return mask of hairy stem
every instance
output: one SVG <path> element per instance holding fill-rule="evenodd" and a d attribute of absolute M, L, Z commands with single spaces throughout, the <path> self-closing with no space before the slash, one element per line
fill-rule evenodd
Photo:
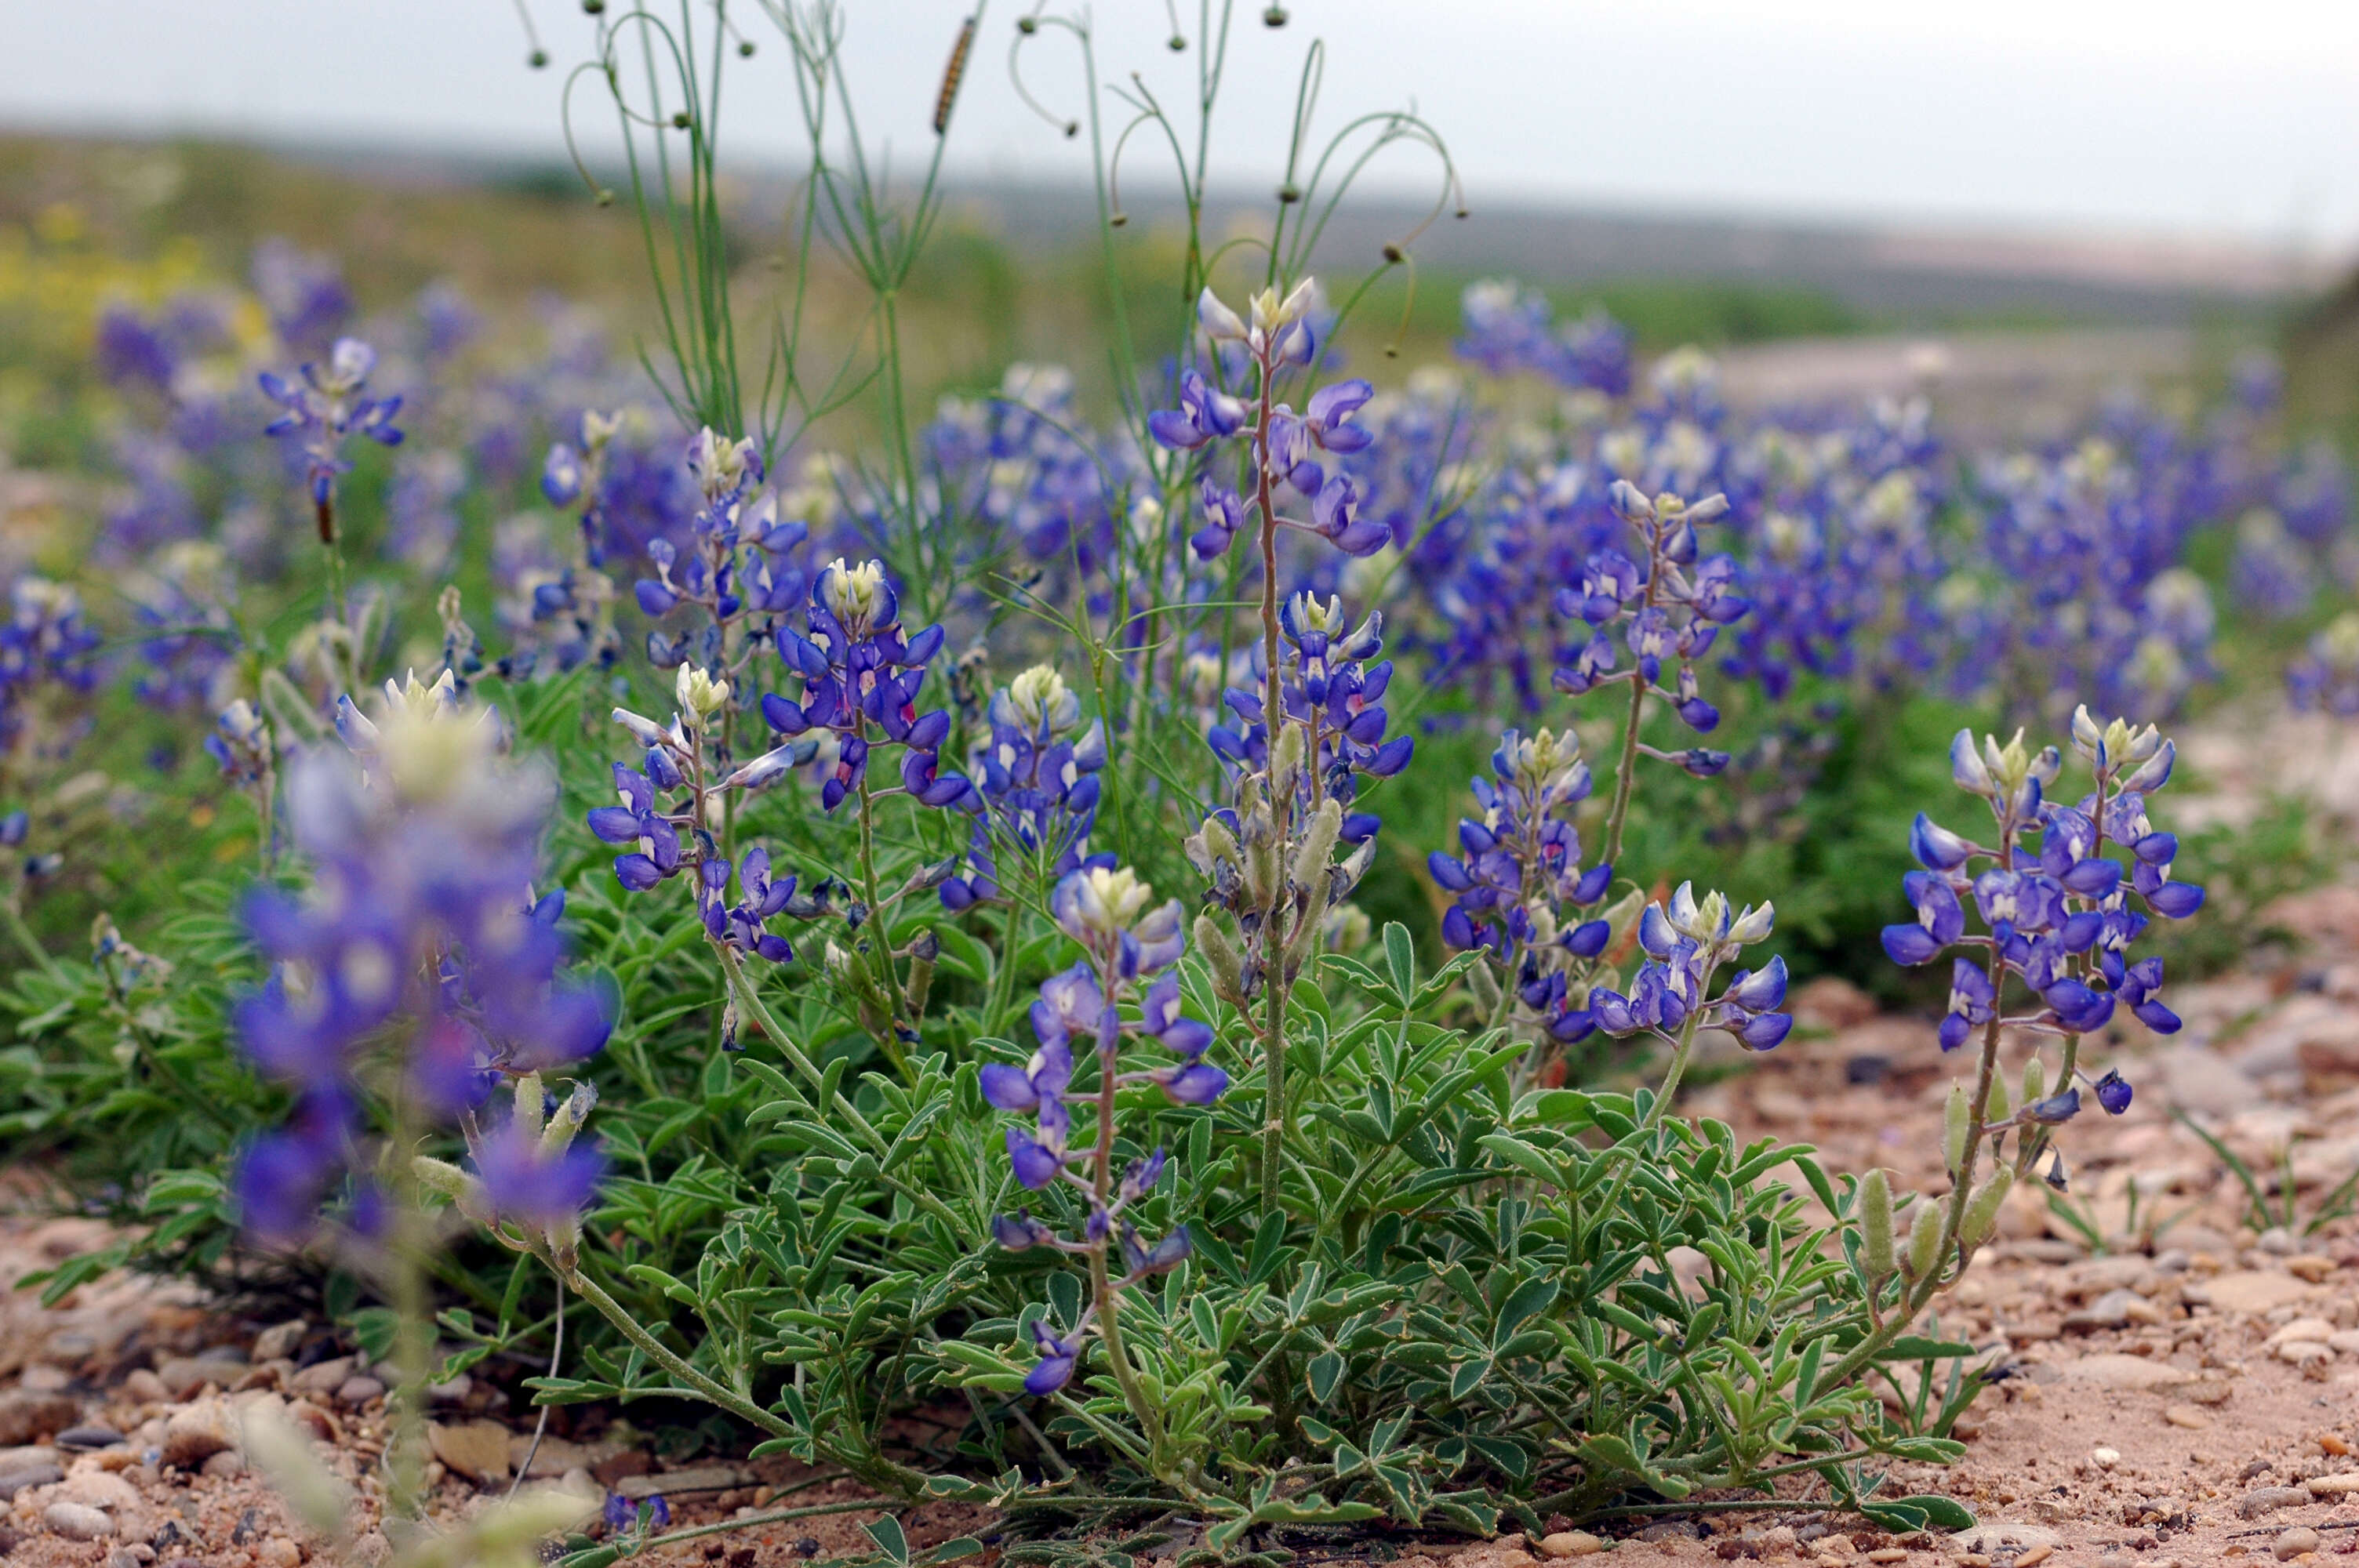
<path fill-rule="evenodd" d="M 1285 1019 L 1288 987 L 1284 972 L 1284 935 L 1278 916 L 1288 902 L 1283 883 L 1274 891 L 1263 922 L 1263 983 L 1267 991 L 1263 1035 L 1265 1067 L 1265 1119 L 1259 1173 L 1262 1216 L 1268 1217 L 1279 1211 L 1286 1113 Z M 1280 668 L 1277 536 L 1277 529 L 1268 446 L 1273 406 L 1275 360 L 1266 356 L 1260 367 L 1257 423 L 1254 441 L 1263 582 L 1260 606 L 1265 659 L 1264 724 L 1269 755 L 1274 762 L 1284 717 Z M 1268 806 L 1279 845 L 1288 842 L 1293 805 L 1291 787 L 1282 792 L 1273 786 Z M 1287 875 L 1288 861 L 1280 854 L 1280 876 Z"/>
<path fill-rule="evenodd" d="M 1098 1326 L 1112 1370 L 1134 1415 L 1147 1436 L 1153 1465 L 1158 1471 L 1166 1466 L 1165 1440 L 1160 1415 L 1147 1395 L 1130 1361 L 1119 1327 L 1119 1291 L 1110 1275 L 1106 1255 L 1116 1241 L 1110 1224 L 1097 1238 L 1090 1256 L 1090 1275 Z M 1110 956 L 1101 966 L 1101 994 L 1108 999 L 1097 1044 L 1098 1068 L 1097 1122 L 1092 1179 L 1094 1213 L 1106 1215 L 1113 1186 L 1114 1133 L 1121 1027 L 1111 1008 L 1116 984 L 1115 967 Z"/>

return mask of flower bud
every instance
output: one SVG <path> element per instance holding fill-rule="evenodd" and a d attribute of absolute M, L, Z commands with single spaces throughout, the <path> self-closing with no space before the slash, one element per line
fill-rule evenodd
<path fill-rule="evenodd" d="M 1882 1167 L 1870 1170 L 1861 1183 L 1857 1200 L 1861 1241 L 1860 1260 L 1870 1282 L 1880 1281 L 1895 1272 L 1895 1237 L 1892 1195 L 1887 1177 Z"/>
<path fill-rule="evenodd" d="M 1971 1102 L 1965 1085 L 1962 1081 L 1952 1083 L 1945 1106 L 1944 1127 L 1944 1150 L 1945 1168 L 1953 1178 L 1962 1170 L 1971 1130 Z"/>
<path fill-rule="evenodd" d="M 1985 1127 L 1995 1127 L 2006 1122 L 2012 1112 L 2004 1080 L 1994 1074 L 1984 1108 L 1983 1119 Z"/>
<path fill-rule="evenodd" d="M 2047 1093 L 2043 1064 L 2036 1054 L 2025 1064 L 2020 1085 L 2019 1102 L 2027 1106 L 2044 1098 Z"/>
<path fill-rule="evenodd" d="M 1300 889 L 1323 889 L 1331 858 L 1342 822 L 1342 806 L 1332 797 L 1324 801 L 1308 823 L 1292 867 L 1292 884 Z"/>
<path fill-rule="evenodd" d="M 1911 1281 L 1923 1280 L 1932 1275 L 1938 1267 L 1943 1223 L 1940 1205 L 1921 1197 L 1916 1206 L 1908 1239 L 1905 1272 Z"/>
<path fill-rule="evenodd" d="M 1244 993 L 1241 957 L 1220 925 L 1208 914 L 1200 914 L 1194 923 L 1193 933 L 1196 949 L 1211 968 L 1217 995 L 1242 1007 Z"/>
<path fill-rule="evenodd" d="M 1274 802 L 1290 802 L 1295 795 L 1304 758 L 1306 742 L 1302 727 L 1299 724 L 1280 721 L 1277 738 L 1271 748 L 1269 771 L 1271 796 Z"/>
<path fill-rule="evenodd" d="M 1469 988 L 1479 1008 L 1487 1016 L 1495 1012 L 1500 1000 L 1501 994 L 1497 979 L 1487 962 L 1478 961 L 1466 973 Z"/>
<path fill-rule="evenodd" d="M 1981 1246 L 1995 1230 L 2001 1208 L 2011 1189 L 2015 1174 L 2011 1168 L 2002 1164 L 1969 1201 L 1962 1222 L 1961 1241 L 1969 1252 Z"/>

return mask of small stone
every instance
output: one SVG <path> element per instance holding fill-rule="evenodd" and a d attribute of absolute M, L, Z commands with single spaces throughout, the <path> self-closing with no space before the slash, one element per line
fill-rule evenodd
<path fill-rule="evenodd" d="M 355 1375 L 338 1384 L 334 1396 L 339 1402 L 349 1407 L 360 1407 L 385 1396 L 386 1387 L 382 1381 L 372 1376 Z"/>
<path fill-rule="evenodd" d="M 2277 1537 L 2272 1545 L 2272 1553 L 2278 1561 L 2289 1561 L 2305 1553 L 2317 1552 L 2320 1542 L 2318 1530 L 2306 1526 L 2296 1526 L 2286 1530 Z"/>
<path fill-rule="evenodd" d="M 167 1402 L 170 1398 L 169 1391 L 153 1370 L 144 1368 L 135 1369 L 125 1377 L 122 1385 L 122 1392 L 126 1400 L 143 1405 Z"/>
<path fill-rule="evenodd" d="M 24 1368 L 19 1379 L 19 1387 L 29 1390 L 46 1393 L 56 1393 L 65 1391 L 72 1381 L 64 1368 L 45 1364 L 37 1364 Z"/>
<path fill-rule="evenodd" d="M 317 1396 L 330 1396 L 357 1370 L 352 1357 L 340 1357 L 320 1362 L 298 1371 L 289 1381 L 289 1389 L 295 1392 Z"/>
<path fill-rule="evenodd" d="M 54 1464 L 45 1464 L 9 1471 L 0 1475 L 0 1502 L 11 1501 L 19 1491 L 61 1481 L 64 1477 L 64 1471 Z"/>
<path fill-rule="evenodd" d="M 2124 1353 L 2103 1353 L 2081 1357 L 2061 1368 L 2066 1379 L 2091 1381 L 2108 1388 L 2129 1390 L 2153 1390 L 2190 1383 L 2190 1375 L 2162 1361 Z"/>
<path fill-rule="evenodd" d="M 2188 1430 L 2204 1430 L 2211 1424 L 2211 1418 L 2193 1405 L 2174 1403 L 2166 1407 L 2163 1412 L 2163 1419 L 2169 1425 Z"/>
<path fill-rule="evenodd" d="M 54 1444 L 60 1449 L 74 1452 L 91 1452 L 117 1445 L 126 1441 L 122 1433 L 110 1427 L 97 1422 L 71 1427 L 57 1434 Z"/>
<path fill-rule="evenodd" d="M 78 1401 L 62 1393 L 36 1391 L 18 1388 L 0 1391 L 0 1449 L 32 1444 L 39 1438 L 73 1426 L 80 1413 Z"/>
<path fill-rule="evenodd" d="M 2322 1342 L 2298 1340 L 2277 1346 L 2274 1354 L 2278 1360 L 2306 1369 L 2331 1362 L 2334 1356 L 2333 1350 Z"/>
<path fill-rule="evenodd" d="M 2307 1342 L 2328 1345 L 2335 1330 L 2331 1323 L 2322 1317 L 2306 1316 L 2294 1319 L 2282 1325 L 2270 1335 L 2265 1343 L 2273 1348 L 2288 1344 Z"/>
<path fill-rule="evenodd" d="M 1909 1554 L 1905 1548 L 1888 1547 L 1871 1551 L 1866 1555 L 1867 1561 L 1874 1563 L 1886 1564 L 1904 1562 Z"/>
<path fill-rule="evenodd" d="M 2128 1289 L 2115 1289 L 2105 1292 L 2086 1306 L 2067 1314 L 2062 1321 L 2062 1328 L 2069 1333 L 2084 1333 L 2125 1327 L 2131 1322 L 2133 1305 L 2151 1307 Z"/>
<path fill-rule="evenodd" d="M 429 1422 L 428 1433 L 432 1452 L 448 1468 L 483 1486 L 505 1481 L 509 1474 L 509 1433 L 506 1427 L 490 1420 L 456 1423 Z"/>
<path fill-rule="evenodd" d="M 2053 1554 L 2055 1548 L 2052 1544 L 2042 1542 L 2023 1552 L 2015 1559 L 2015 1568 L 2036 1568 L 2037 1564 L 2043 1563 Z"/>
<path fill-rule="evenodd" d="M 2237 1503 L 2237 1511 L 2240 1517 L 2249 1519 L 2286 1507 L 2305 1505 L 2310 1501 L 2310 1494 L 2306 1488 L 2288 1487 L 2273 1487 L 2260 1488 L 2248 1494 Z"/>
<path fill-rule="evenodd" d="M 2359 1329 L 2337 1330 L 2328 1336 L 2327 1342 L 2331 1348 L 2343 1355 L 2359 1355 Z"/>
<path fill-rule="evenodd" d="M 268 1537 L 256 1550 L 255 1556 L 262 1568 L 298 1568 L 303 1560 L 302 1551 L 295 1541 L 284 1535 Z"/>
<path fill-rule="evenodd" d="M 2091 1459 L 2101 1469 L 2110 1470 L 2120 1463 L 2121 1455 L 2118 1450 L 2109 1446 L 2099 1446 L 2093 1450 Z"/>
<path fill-rule="evenodd" d="M 92 1541 L 108 1539 L 114 1533 L 114 1522 L 103 1510 L 83 1504 L 61 1501 L 49 1504 L 43 1511 L 43 1520 L 51 1531 L 71 1540 Z"/>
<path fill-rule="evenodd" d="M 1542 1538 L 1538 1544 L 1542 1556 L 1559 1559 L 1596 1553 L 1604 1551 L 1604 1541 L 1586 1530 L 1554 1531 Z"/>
<path fill-rule="evenodd" d="M 2233 1395 L 2234 1385 L 2225 1379 L 2217 1378 L 2203 1378 L 2189 1383 L 2180 1390 L 2188 1400 L 2197 1404 L 2216 1407 L 2228 1401 Z"/>
<path fill-rule="evenodd" d="M 235 1447 L 238 1437 L 228 1409 L 223 1402 L 217 1399 L 199 1401 L 173 1413 L 167 1421 L 161 1449 L 162 1463 L 183 1469 L 199 1467 L 214 1455 Z"/>
<path fill-rule="evenodd" d="M 286 1414 L 291 1422 L 321 1444 L 332 1444 L 341 1441 L 342 1430 L 335 1418 L 308 1400 L 299 1398 L 288 1405 Z"/>
<path fill-rule="evenodd" d="M 139 1548 L 119 1548 L 110 1552 L 106 1560 L 106 1568 L 143 1568 L 143 1564 L 153 1558 L 152 1548 L 146 1549 L 148 1554 L 145 1559 L 139 1554 Z"/>
<path fill-rule="evenodd" d="M 2332 1259 L 2319 1254 L 2302 1254 L 2287 1259 L 2285 1264 L 2288 1272 L 2312 1284 L 2321 1284 L 2334 1272 L 2337 1266 Z"/>
<path fill-rule="evenodd" d="M 141 1499 L 138 1491 L 119 1475 L 78 1463 L 60 1485 L 53 1499 L 97 1508 L 110 1512 L 138 1508 Z"/>
<path fill-rule="evenodd" d="M 2331 1456 L 2349 1456 L 2353 1451 L 2351 1445 L 2336 1434 L 2330 1433 L 2321 1435 L 2318 1441 L 2322 1453 Z"/>
<path fill-rule="evenodd" d="M 217 1347 L 192 1358 L 176 1358 L 165 1361 L 156 1370 L 175 1400 L 190 1399 L 209 1383 L 225 1389 L 236 1383 L 248 1369 L 245 1360 L 224 1347 Z"/>
<path fill-rule="evenodd" d="M 2240 1271 L 2215 1275 L 2203 1287 L 2207 1304 L 2219 1313 L 2265 1314 L 2277 1307 L 2310 1299 L 2314 1288 L 2285 1273 L 2261 1271 Z"/>
<path fill-rule="evenodd" d="M 2336 1498 L 2359 1494 L 2359 1472 L 2346 1472 L 2310 1478 L 2306 1485 L 2309 1491 L 2315 1498 Z"/>
<path fill-rule="evenodd" d="M 256 1336 L 253 1348 L 253 1358 L 258 1362 L 292 1357 L 299 1348 L 309 1325 L 305 1320 L 298 1318 L 275 1325 L 264 1330 Z"/>

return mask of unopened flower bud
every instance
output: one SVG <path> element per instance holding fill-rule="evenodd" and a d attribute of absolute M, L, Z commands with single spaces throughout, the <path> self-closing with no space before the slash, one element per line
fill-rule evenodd
<path fill-rule="evenodd" d="M 1241 957 L 1220 925 L 1208 914 L 1200 914 L 1194 923 L 1193 933 L 1196 949 L 1211 968 L 1217 994 L 1234 1004 L 1241 1005 L 1244 990 Z"/>
<path fill-rule="evenodd" d="M 1916 1206 L 1908 1239 L 1905 1271 L 1909 1280 L 1919 1281 L 1931 1276 L 1937 1269 L 1943 1225 L 1940 1205 L 1920 1198 Z"/>
<path fill-rule="evenodd" d="M 1944 1148 L 1945 1168 L 1953 1179 L 1963 1167 L 1971 1127 L 1971 1103 L 1968 1092 L 1962 1082 L 1953 1082 L 1945 1105 L 1944 1126 Z"/>
<path fill-rule="evenodd" d="M 1891 1188 L 1883 1168 L 1869 1170 L 1860 1185 L 1858 1206 L 1862 1266 L 1871 1282 L 1884 1280 L 1895 1271 L 1895 1232 Z"/>
<path fill-rule="evenodd" d="M 2043 1064 L 2036 1054 L 2025 1064 L 2019 1088 L 2019 1103 L 2028 1105 L 2044 1098 L 2047 1093 Z"/>
<path fill-rule="evenodd" d="M 1291 870 L 1293 885 L 1304 889 L 1324 889 L 1330 860 L 1343 820 L 1340 804 L 1332 797 L 1324 801 L 1307 825 Z"/>
<path fill-rule="evenodd" d="M 1982 1245 L 1995 1230 L 2001 1208 L 2011 1189 L 2015 1174 L 2011 1168 L 2002 1165 L 1969 1200 L 1962 1223 L 1961 1240 L 1969 1252 Z"/>

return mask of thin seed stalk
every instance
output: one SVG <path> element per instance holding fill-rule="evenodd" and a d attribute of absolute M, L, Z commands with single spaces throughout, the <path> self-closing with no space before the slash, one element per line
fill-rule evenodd
<path fill-rule="evenodd" d="M 1107 1233 L 1097 1237 L 1090 1257 L 1090 1275 L 1099 1329 L 1112 1370 L 1133 1413 L 1147 1436 L 1154 1466 L 1159 1470 L 1166 1465 L 1165 1437 L 1159 1412 L 1147 1397 L 1120 1334 L 1118 1296 L 1107 1265 L 1107 1254 L 1114 1240 L 1109 1225 Z M 1108 999 L 1097 1044 L 1099 1074 L 1096 1135 L 1092 1191 L 1097 1214 L 1105 1214 L 1112 1193 L 1114 1119 L 1121 1027 L 1111 1012 L 1116 979 L 1111 957 L 1101 965 L 1101 995 Z"/>
<path fill-rule="evenodd" d="M 1267 990 L 1264 1031 L 1265 1120 L 1260 1165 L 1261 1213 L 1266 1217 L 1279 1211 L 1286 1109 L 1284 936 L 1277 915 L 1287 901 L 1284 883 L 1275 890 L 1263 921 L 1263 982 Z M 1265 356 L 1260 370 L 1255 453 L 1263 576 L 1261 611 L 1265 660 L 1265 729 L 1269 753 L 1274 761 L 1283 717 L 1277 604 L 1277 519 L 1268 451 L 1273 400 L 1274 361 Z M 1287 842 L 1292 806 L 1290 793 L 1272 788 L 1268 804 L 1279 844 Z M 1288 869 L 1281 855 L 1280 875 Z"/>

